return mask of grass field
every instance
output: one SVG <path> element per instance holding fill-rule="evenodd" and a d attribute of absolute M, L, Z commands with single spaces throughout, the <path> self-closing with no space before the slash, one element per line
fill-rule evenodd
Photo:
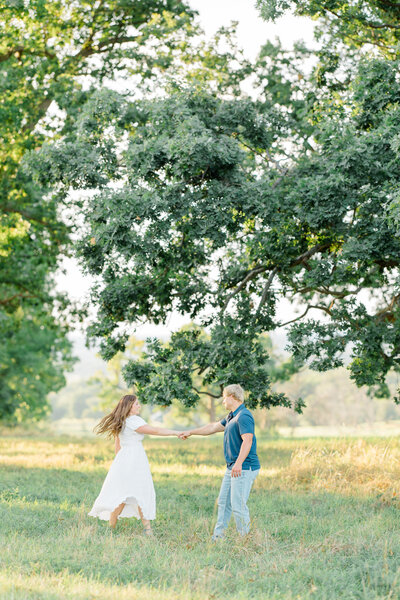
<path fill-rule="evenodd" d="M 252 534 L 244 539 L 237 539 L 233 525 L 226 540 L 215 545 L 209 541 L 216 513 L 215 502 L 223 472 L 222 437 L 192 438 L 183 443 L 176 439 L 154 438 L 144 440 L 151 465 L 157 494 L 157 516 L 154 539 L 144 538 L 140 522 L 121 520 L 113 534 L 106 524 L 86 516 L 99 490 L 112 457 L 112 445 L 104 440 L 71 438 L 13 437 L 11 433 L 3 436 L 0 445 L 0 515 L 1 538 L 0 598 L 10 600 L 41 599 L 98 600 L 265 599 L 400 599 L 400 442 L 396 439 L 350 439 L 258 440 L 262 471 L 251 494 L 249 504 L 253 522 Z"/>

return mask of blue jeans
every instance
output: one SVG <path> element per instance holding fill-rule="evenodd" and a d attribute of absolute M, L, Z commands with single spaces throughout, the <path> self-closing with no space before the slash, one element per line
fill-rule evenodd
<path fill-rule="evenodd" d="M 250 529 L 250 517 L 247 502 L 253 483 L 260 470 L 242 470 L 241 476 L 237 477 L 231 477 L 231 469 L 227 469 L 222 482 L 218 500 L 218 511 L 217 522 L 212 536 L 214 540 L 223 537 L 230 520 L 232 512 L 233 513 L 236 525 L 239 535 L 246 535 Z"/>

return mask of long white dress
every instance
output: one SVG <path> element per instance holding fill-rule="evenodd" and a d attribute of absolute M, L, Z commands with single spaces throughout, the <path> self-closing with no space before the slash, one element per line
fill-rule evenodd
<path fill-rule="evenodd" d="M 140 518 L 138 506 L 141 508 L 144 518 L 150 520 L 155 519 L 156 514 L 155 493 L 149 463 L 142 442 L 144 435 L 136 432 L 137 428 L 147 423 L 140 416 L 128 416 L 119 435 L 121 448 L 114 458 L 101 490 L 88 516 L 98 517 L 103 520 L 109 520 L 111 512 L 122 503 L 126 504 L 118 518 L 129 517 Z"/>

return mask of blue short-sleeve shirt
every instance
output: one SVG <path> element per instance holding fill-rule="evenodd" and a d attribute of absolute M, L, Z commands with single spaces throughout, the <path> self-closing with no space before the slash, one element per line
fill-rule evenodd
<path fill-rule="evenodd" d="M 255 430 L 254 425 L 254 419 L 250 411 L 242 403 L 236 410 L 231 413 L 225 418 L 220 421 L 221 425 L 225 428 L 224 435 L 224 453 L 226 462 L 228 468 L 232 468 L 238 457 L 243 440 L 241 436 L 246 433 L 253 433 L 253 438 L 252 445 L 249 453 L 242 465 L 242 470 L 256 470 L 260 468 L 260 463 L 257 455 Z"/>

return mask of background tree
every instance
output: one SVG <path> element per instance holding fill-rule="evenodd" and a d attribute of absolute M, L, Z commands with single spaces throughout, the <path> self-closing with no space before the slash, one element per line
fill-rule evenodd
<path fill-rule="evenodd" d="M 107 364 L 106 371 L 98 371 L 94 376 L 90 378 L 89 383 L 94 384 L 99 386 L 98 395 L 100 399 L 99 408 L 103 409 L 109 409 L 113 407 L 121 396 L 132 393 L 132 390 L 124 380 L 122 376 L 124 366 L 131 360 L 138 360 L 142 355 L 144 348 L 144 341 L 136 339 L 133 335 L 128 341 L 126 345 L 125 352 L 118 352 Z"/>
<path fill-rule="evenodd" d="M 0 43 L 0 87 L 3 99 L 0 106 L 0 187 L 1 191 L 0 216 L 0 327 L 2 342 L 0 353 L 0 369 L 2 384 L 0 392 L 0 418 L 40 417 L 49 409 L 46 400 L 47 391 L 60 389 L 64 382 L 63 371 L 71 366 L 71 349 L 66 337 L 68 322 L 76 311 L 68 310 L 69 302 L 54 292 L 54 276 L 61 256 L 69 253 L 70 224 L 62 217 L 69 202 L 61 195 L 48 195 L 19 169 L 24 152 L 40 147 L 44 140 L 66 135 L 89 93 L 89 89 L 123 74 L 136 74 L 136 83 L 153 76 L 170 65 L 177 46 L 190 31 L 193 13 L 184 3 L 177 0 L 141 0 L 130 3 L 119 0 L 66 2 L 62 0 L 47 2 L 0 1 L 2 37 Z M 157 55 L 151 50 L 158 41 Z"/>

